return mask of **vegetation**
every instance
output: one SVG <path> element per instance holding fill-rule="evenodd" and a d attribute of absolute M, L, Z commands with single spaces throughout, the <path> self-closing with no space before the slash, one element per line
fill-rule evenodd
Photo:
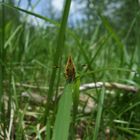
<path fill-rule="evenodd" d="M 71 0 L 66 0 L 60 17 L 53 16 L 49 19 L 50 15 L 54 15 L 53 10 L 48 11 L 49 16 L 44 16 L 37 13 L 33 12 L 34 6 L 30 10 L 21 8 L 17 3 L 16 5 L 14 0 L 10 0 L 7 2 L 3 0 L 0 4 L 0 94 L 0 139 L 5 140 L 68 140 L 139 140 L 140 138 L 140 83 L 140 31 L 139 25 L 140 13 L 138 1 L 123 0 L 124 2 L 113 0 L 110 2 L 106 0 L 103 2 L 87 0 L 85 3 L 86 7 L 82 11 L 86 18 L 79 21 L 72 27 L 68 21 L 70 12 Z M 35 19 L 40 19 L 43 25 L 31 23 L 28 18 L 29 16 Z M 112 4 L 120 4 L 121 6 L 117 8 L 111 14 L 109 6 Z M 87 89 L 81 90 L 84 87 L 83 83 L 87 85 Z M 89 83 L 92 83 L 96 86 L 89 87 Z M 82 1 L 78 0 L 77 3 L 82 3 Z M 102 83 L 102 86 L 97 86 Z M 72 65 L 69 64 L 71 61 Z"/>

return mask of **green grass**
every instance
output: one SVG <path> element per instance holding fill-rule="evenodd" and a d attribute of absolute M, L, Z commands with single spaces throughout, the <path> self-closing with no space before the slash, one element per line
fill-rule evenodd
<path fill-rule="evenodd" d="M 139 26 L 138 22 L 139 14 L 139 10 L 132 20 L 126 36 L 121 36 L 121 31 L 117 31 L 108 18 L 104 16 L 98 10 L 96 13 L 100 20 L 100 24 L 95 29 L 93 33 L 88 38 L 85 34 L 82 28 L 70 28 L 68 22 L 71 0 L 65 0 L 65 3 L 63 7 L 62 16 L 60 22 L 55 20 L 21 8 L 0 1 L 1 18 L 0 35 L 0 101 L 0 139 L 20 140 L 25 139 L 52 140 L 74 140 L 80 138 L 83 140 L 102 140 L 106 139 L 123 140 L 138 140 L 140 137 L 140 115 L 139 111 L 140 105 L 140 97 L 139 93 L 134 93 L 114 88 L 109 90 L 105 88 L 100 89 L 96 88 L 80 92 L 79 89 L 80 85 L 97 81 L 108 82 L 116 82 L 128 85 L 132 85 L 140 89 L 140 69 L 139 65 L 140 59 L 139 55 L 140 49 L 139 32 Z M 64 74 L 64 69 L 68 55 L 71 54 L 76 68 L 76 79 L 71 83 L 67 83 Z M 32 16 L 40 19 L 52 25 L 46 28 L 39 26 L 30 25 L 27 21 L 28 16 Z M 10 20 L 6 15 L 9 9 L 14 12 L 19 14 L 24 13 L 25 15 L 22 20 L 18 23 L 12 18 L 12 12 L 8 14 L 11 14 Z M 128 45 L 128 39 L 134 29 L 136 30 L 136 42 L 132 45 Z"/>
<path fill-rule="evenodd" d="M 61 22 L 59 31 L 57 39 L 57 44 L 55 52 L 53 55 L 53 65 L 56 66 L 60 65 L 61 67 L 61 60 L 63 52 L 65 48 L 64 49 L 65 35 L 67 22 L 69 13 L 70 6 L 71 4 L 71 0 L 67 0 L 65 4 L 62 18 L 62 22 Z M 45 113 L 46 117 L 45 118 L 45 124 L 46 122 L 46 118 L 48 115 L 50 103 L 50 101 L 53 95 L 53 90 L 55 82 L 56 76 L 56 74 L 57 70 L 55 69 L 53 69 L 51 75 L 51 77 L 49 87 L 48 96 L 48 100 Z M 61 76 L 59 75 L 58 75 L 59 77 Z M 58 79 L 59 81 L 59 78 Z"/>
<path fill-rule="evenodd" d="M 97 107 L 98 110 L 95 124 L 95 129 L 93 135 L 93 140 L 94 140 L 98 139 L 98 135 L 100 126 L 102 127 L 101 122 L 101 118 L 102 114 L 103 106 L 104 101 L 105 89 L 103 88 L 101 93 L 99 94 L 101 94 L 99 98 L 98 109 Z"/>
<path fill-rule="evenodd" d="M 64 140 L 68 139 L 69 133 L 68 134 L 71 120 L 71 116 L 70 113 L 71 115 L 72 103 L 72 98 L 73 88 L 73 84 L 66 84 L 66 86 L 64 88 L 64 93 L 63 93 L 58 106 L 59 106 L 58 111 L 57 113 L 55 122 L 53 132 L 53 138 L 51 139 L 56 140 L 56 139 L 59 140 Z"/>

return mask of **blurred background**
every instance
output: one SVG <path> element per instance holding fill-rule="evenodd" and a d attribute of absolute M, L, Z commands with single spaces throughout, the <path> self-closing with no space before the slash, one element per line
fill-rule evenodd
<path fill-rule="evenodd" d="M 18 137 L 23 138 L 23 134 L 28 139 L 41 139 L 40 137 L 45 130 L 40 131 L 42 125 L 41 122 L 45 108 L 46 98 L 50 84 L 51 74 L 54 68 L 56 71 L 56 80 L 54 84 L 53 96 L 59 94 L 64 86 L 65 82 L 64 69 L 69 55 L 71 55 L 75 64 L 76 71 L 81 77 L 81 84 L 100 82 L 115 82 L 129 86 L 133 86 L 136 90 L 136 94 L 128 90 L 121 90 L 114 87 L 110 90 L 107 89 L 104 100 L 103 115 L 101 120 L 102 126 L 100 129 L 98 139 L 115 140 L 136 140 L 140 139 L 140 114 L 139 110 L 140 106 L 140 98 L 139 94 L 140 82 L 140 0 L 72 0 L 67 23 L 64 40 L 64 48 L 62 46 L 61 61 L 58 65 L 54 65 L 53 61 L 55 57 L 54 53 L 58 45 L 59 31 L 62 21 L 62 17 L 64 10 L 65 0 L 1 0 L 0 5 L 0 43 L 1 47 L 0 52 L 0 97 L 2 101 L 4 95 L 6 99 L 0 106 L 2 106 L 0 110 L 5 112 L 2 121 L 5 126 L 1 125 L 0 130 L 4 128 L 8 130 L 9 126 L 9 116 L 13 108 L 15 113 L 20 110 L 17 116 L 14 116 L 13 126 L 14 128 L 11 137 L 13 140 L 15 135 Z M 89 140 L 92 138 L 92 132 L 97 112 L 97 107 L 100 91 L 95 88 L 82 92 L 83 96 L 82 96 L 79 104 L 80 108 L 76 123 L 77 132 L 71 139 L 75 139 L 78 134 L 78 138 Z M 1 140 L 6 132 L 2 131 L 1 134 Z M 91 111 L 85 112 L 85 107 L 86 107 Z M 87 106 L 91 103 L 91 108 Z M 3 105 L 7 107 L 5 111 Z M 52 116 L 52 122 L 54 122 L 54 118 Z M 13 107 L 12 102 L 16 105 Z M 15 129 L 18 132 L 15 134 Z"/>

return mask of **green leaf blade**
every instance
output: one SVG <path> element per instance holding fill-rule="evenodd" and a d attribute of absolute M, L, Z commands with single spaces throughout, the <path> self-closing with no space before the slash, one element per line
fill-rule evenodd
<path fill-rule="evenodd" d="M 69 128 L 71 120 L 71 116 L 72 102 L 72 97 L 73 87 L 73 83 L 69 83 L 71 84 L 66 84 L 66 86 L 65 86 L 63 94 L 59 102 L 59 106 L 58 111 L 56 117 L 56 119 L 54 127 L 53 140 L 67 140 L 69 135 Z"/>

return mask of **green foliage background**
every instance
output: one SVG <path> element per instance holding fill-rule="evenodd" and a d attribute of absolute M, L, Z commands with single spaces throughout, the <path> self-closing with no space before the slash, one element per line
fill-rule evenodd
<path fill-rule="evenodd" d="M 123 90 L 115 89 L 109 90 L 104 88 L 100 89 L 95 88 L 78 93 L 80 84 L 100 81 L 105 82 L 117 82 L 122 84 L 131 85 L 139 89 L 140 85 L 140 29 L 139 25 L 140 21 L 140 4 L 137 0 L 133 1 L 129 0 L 118 1 L 114 0 L 108 1 L 87 0 L 81 12 L 86 18 L 78 21 L 75 26 L 71 27 L 69 21 L 68 23 L 71 0 L 65 0 L 61 16 L 56 18 L 53 9 L 48 11 L 48 17 L 33 12 L 34 6 L 32 6 L 32 10 L 26 9 L 22 9 L 16 4 L 14 0 L 4 1 L 0 2 L 0 101 L 0 139 L 8 139 L 13 140 L 28 139 L 26 140 L 34 139 L 45 140 L 43 139 L 63 140 L 67 139 L 74 140 L 79 138 L 83 140 L 140 140 L 140 90 L 136 93 Z M 70 84 L 65 82 L 64 69 L 67 59 L 71 53 L 75 64 L 77 75 L 76 80 Z M 44 26 L 31 24 L 28 20 L 29 15 L 35 18 L 44 21 Z M 85 111 L 88 104 L 87 100 L 83 101 L 80 97 L 83 96 L 91 99 L 94 105 L 88 113 Z M 77 5 L 84 2 L 80 0 L 76 0 Z M 51 8 L 51 3 L 49 0 L 48 2 Z M 64 87 L 64 90 L 59 88 Z"/>

